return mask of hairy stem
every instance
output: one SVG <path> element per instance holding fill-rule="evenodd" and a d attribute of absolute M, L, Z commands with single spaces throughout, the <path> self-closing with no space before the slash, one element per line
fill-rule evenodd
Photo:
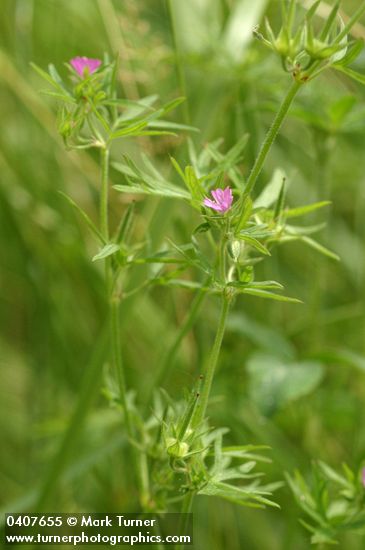
<path fill-rule="evenodd" d="M 302 83 L 298 81 L 294 81 L 289 89 L 287 94 L 284 99 L 267 133 L 246 184 L 245 193 L 247 195 L 251 192 L 255 185 L 260 174 L 267 156 L 276 137 L 288 112 L 294 98 L 302 85 Z"/>
<path fill-rule="evenodd" d="M 110 155 L 108 146 L 101 149 L 101 181 L 100 204 L 100 231 L 107 242 L 109 239 L 109 232 L 108 209 L 109 183 L 109 155 Z"/>
<path fill-rule="evenodd" d="M 191 422 L 192 427 L 198 426 L 204 419 L 209 399 L 211 388 L 216 367 L 223 339 L 230 302 L 228 298 L 223 295 L 222 298 L 221 311 L 219 323 L 212 350 L 206 367 L 200 399 L 200 401 L 197 406 Z"/>
<path fill-rule="evenodd" d="M 131 436 L 131 423 L 127 404 L 125 379 L 122 358 L 120 338 L 120 323 L 119 314 L 120 296 L 116 293 L 112 296 L 111 272 L 110 257 L 105 258 L 105 273 L 107 292 L 107 297 L 110 304 L 110 314 L 111 318 L 110 327 L 110 336 L 112 355 L 112 361 L 118 382 L 121 402 L 124 414 L 128 436 Z M 107 243 L 109 239 L 109 218 L 108 214 L 109 184 L 109 148 L 106 146 L 101 149 L 101 180 L 100 203 L 100 231 Z"/>

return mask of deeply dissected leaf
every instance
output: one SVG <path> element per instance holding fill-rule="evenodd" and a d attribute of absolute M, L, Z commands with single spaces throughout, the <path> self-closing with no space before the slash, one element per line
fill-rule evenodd
<path fill-rule="evenodd" d="M 129 185 L 120 184 L 113 187 L 119 191 L 128 193 L 148 194 L 190 200 L 191 196 L 186 190 L 166 180 L 163 175 L 159 173 L 155 167 L 152 168 L 149 160 L 144 156 L 144 162 L 148 171 L 139 168 L 128 156 L 124 156 L 124 163 L 113 163 L 114 168 L 125 175 Z"/>

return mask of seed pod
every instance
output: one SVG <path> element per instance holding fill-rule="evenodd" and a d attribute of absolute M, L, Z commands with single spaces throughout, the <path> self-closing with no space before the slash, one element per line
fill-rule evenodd
<path fill-rule="evenodd" d="M 241 251 L 242 247 L 242 243 L 238 240 L 233 240 L 228 243 L 227 248 L 229 254 L 234 261 L 237 262 L 239 258 Z"/>
<path fill-rule="evenodd" d="M 167 438 L 166 440 L 167 452 L 171 457 L 178 458 L 182 458 L 188 454 L 189 450 L 189 446 L 187 443 L 179 441 L 175 438 Z"/>

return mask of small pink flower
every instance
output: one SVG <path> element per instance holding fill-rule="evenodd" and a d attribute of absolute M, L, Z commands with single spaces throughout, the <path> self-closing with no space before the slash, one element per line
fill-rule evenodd
<path fill-rule="evenodd" d="M 70 60 L 70 64 L 81 77 L 94 73 L 99 67 L 102 63 L 101 60 L 86 57 L 82 57 L 78 56 Z"/>
<path fill-rule="evenodd" d="M 204 205 L 217 211 L 224 213 L 229 210 L 232 204 L 233 200 L 233 196 L 232 191 L 230 187 L 226 187 L 225 189 L 218 188 L 211 191 L 214 201 L 206 197 L 203 202 Z"/>

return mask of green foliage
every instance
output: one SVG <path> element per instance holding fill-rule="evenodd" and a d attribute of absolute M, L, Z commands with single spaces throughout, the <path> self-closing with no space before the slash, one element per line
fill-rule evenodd
<path fill-rule="evenodd" d="M 149 465 L 151 482 L 148 505 L 150 511 L 161 512 L 169 511 L 169 502 L 178 502 L 190 494 L 216 496 L 243 506 L 258 508 L 279 507 L 271 498 L 272 492 L 281 487 L 283 483 L 261 484 L 261 478 L 264 474 L 256 470 L 257 463 L 271 461 L 261 453 L 267 447 L 251 445 L 223 447 L 222 443 L 223 435 L 230 431 L 226 428 L 212 429 L 205 424 L 192 429 L 192 418 L 199 399 L 200 381 L 184 402 L 176 402 L 163 391 L 156 392 L 153 407 L 153 415 L 144 421 L 135 407 L 132 395 L 130 402 L 131 410 L 139 427 L 138 440 L 132 441 L 138 451 L 144 453 Z M 114 407 L 120 407 L 118 393 L 111 387 L 103 391 Z"/>
<path fill-rule="evenodd" d="M 314 2 L 295 29 L 297 2 L 292 0 L 287 5 L 286 0 L 281 0 L 283 18 L 281 28 L 276 37 L 268 20 L 265 20 L 266 38 L 255 28 L 254 35 L 267 46 L 278 54 L 280 58 L 285 71 L 291 73 L 298 82 L 305 82 L 317 75 L 325 69 L 331 67 L 344 72 L 353 79 L 361 81 L 361 76 L 346 67 L 360 55 L 363 46 L 361 39 L 353 43 L 348 42 L 347 33 L 365 11 L 365 6 L 361 5 L 346 25 L 339 14 L 340 1 L 335 2 L 319 33 L 315 33 L 314 22 L 315 16 L 321 4 L 321 0 Z"/>
<path fill-rule="evenodd" d="M 365 495 L 364 488 L 357 475 L 344 463 L 340 474 L 324 462 L 320 461 L 312 466 L 312 483 L 309 485 L 297 470 L 294 476 L 287 475 L 287 481 L 299 506 L 309 519 L 310 523 L 306 520 L 300 520 L 304 527 L 312 534 L 311 539 L 311 544 L 338 544 L 338 538 L 343 532 L 350 531 L 365 532 L 365 520 L 364 501 Z"/>
<path fill-rule="evenodd" d="M 337 540 L 341 549 L 362 550 L 364 537 L 364 490 L 357 472 L 364 458 L 364 321 L 364 204 L 362 188 L 364 134 L 362 28 L 350 29 L 362 14 L 363 4 L 314 2 L 306 13 L 300 2 L 278 2 L 263 0 L 170 0 L 171 15 L 162 3 L 83 1 L 69 3 L 4 0 L 1 28 L 2 117 L 0 207 L 1 246 L 1 348 L 0 428 L 4 451 L 0 458 L 3 511 L 68 510 L 180 510 L 192 499 L 199 540 L 203 548 L 308 549 L 309 536 L 324 546 Z M 283 124 L 278 126 L 248 194 L 243 193 L 273 116 L 283 101 L 288 78 L 272 58 L 277 55 L 300 88 Z M 106 56 L 100 69 L 82 80 L 64 61 L 77 54 L 99 56 L 101 51 L 120 52 L 119 63 Z M 275 492 L 285 471 L 304 470 L 311 459 L 320 457 L 333 465 L 333 469 L 320 462 L 311 475 L 289 477 L 307 528 L 302 530 L 290 491 Z M 113 168 L 106 176 L 107 235 L 100 225 L 100 181 L 98 161 L 107 148 Z M 217 366 L 211 359 L 218 317 L 217 302 L 223 298 L 230 304 L 226 333 L 217 353 Z M 234 205 L 224 214 L 202 205 L 212 190 L 231 186 Z M 214 375 L 208 409 L 201 424 L 193 427 L 207 378 L 191 384 L 209 365 Z M 270 49 L 251 41 L 252 29 L 268 16 L 265 37 L 254 32 Z M 170 393 L 155 391 L 155 400 L 144 398 L 162 384 Z M 336 470 L 345 460 L 356 473 Z M 104 368 L 106 383 L 100 396 L 100 375 Z M 44 98 L 37 94 L 41 78 L 45 83 Z M 182 386 L 194 387 L 182 402 Z M 69 150 L 60 147 L 56 127 Z M 114 337 L 106 335 L 113 317 Z M 262 453 L 269 444 L 271 463 Z M 264 513 L 249 509 L 268 506 Z"/>
<path fill-rule="evenodd" d="M 183 102 L 185 98 L 177 98 L 157 109 L 153 107 L 158 97 L 151 96 L 134 101 L 117 98 L 116 81 L 113 77 L 118 69 L 118 58 L 112 63 L 105 63 L 101 69 L 82 77 L 76 74 L 72 67 L 68 65 L 70 73 L 69 79 L 73 85 L 65 84 L 53 65 L 49 65 L 48 73 L 32 63 L 34 69 L 55 91 L 44 90 L 44 93 L 53 97 L 61 102 L 58 114 L 58 129 L 67 148 L 76 149 L 101 148 L 120 138 L 143 136 L 176 135 L 169 130 L 197 130 L 192 127 L 167 121 L 161 118 Z"/>

